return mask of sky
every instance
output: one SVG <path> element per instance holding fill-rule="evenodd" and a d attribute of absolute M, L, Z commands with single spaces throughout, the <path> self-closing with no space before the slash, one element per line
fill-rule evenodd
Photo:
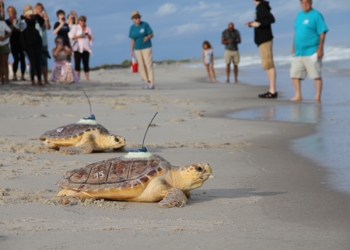
<path fill-rule="evenodd" d="M 131 54 L 130 48 L 129 29 L 132 24 L 130 16 L 134 10 L 138 10 L 142 16 L 142 20 L 149 23 L 154 32 L 153 49 L 155 61 L 168 60 L 201 59 L 202 41 L 207 40 L 211 42 L 216 57 L 222 57 L 225 49 L 221 43 L 221 33 L 227 26 L 229 22 L 234 22 L 242 37 L 242 43 L 239 47 L 241 56 L 258 54 L 257 48 L 253 41 L 253 30 L 246 27 L 246 23 L 254 19 L 255 13 L 255 6 L 253 1 L 247 0 L 243 1 L 227 0 L 217 1 L 203 0 L 199 1 L 191 0 L 164 1 L 160 0 L 145 1 L 137 0 L 132 1 L 128 0 L 66 0 L 62 1 L 56 0 L 37 0 L 44 4 L 53 26 L 56 20 L 56 11 L 61 8 L 68 13 L 72 10 L 78 11 L 78 15 L 87 15 L 87 24 L 92 28 L 95 38 L 90 65 L 94 67 L 104 64 L 119 64 L 126 60 L 130 60 Z M 320 11 L 324 16 L 330 31 L 327 36 L 326 46 L 341 46 L 350 47 L 350 35 L 347 21 L 350 13 L 350 0 L 314 0 L 314 8 Z M 278 55 L 288 55 L 291 51 L 294 19 L 300 10 L 300 0 L 270 0 L 272 12 L 276 18 L 276 22 L 273 26 L 274 37 L 274 52 Z M 15 0 L 11 1 L 5 0 L 5 6 L 13 5 L 17 10 L 21 14 L 26 4 L 36 5 L 37 1 L 23 0 Z M 50 49 L 53 48 L 54 34 L 49 30 Z"/>

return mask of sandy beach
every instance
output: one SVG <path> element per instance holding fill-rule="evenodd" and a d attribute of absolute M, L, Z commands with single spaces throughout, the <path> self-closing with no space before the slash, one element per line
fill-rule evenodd
<path fill-rule="evenodd" d="M 188 67 L 182 64 L 156 65 L 157 90 L 144 90 L 138 74 L 131 74 L 130 69 L 100 70 L 91 72 L 91 81 L 68 86 L 55 84 L 42 88 L 30 86 L 29 82 L 0 86 L 0 249 L 184 249 L 350 249 L 350 197 L 335 191 L 325 184 L 328 173 L 314 163 L 291 150 L 291 141 L 315 133 L 315 124 L 231 119 L 227 116 L 235 111 L 256 107 L 292 105 L 287 99 L 259 100 L 256 95 L 267 88 L 243 83 L 235 84 L 212 84 L 206 81 L 204 69 Z M 97 121 L 111 131 L 124 136 L 127 141 L 127 148 L 140 148 L 145 130 L 155 112 L 159 112 L 148 132 L 145 144 L 149 151 L 159 154 L 175 165 L 184 165 L 196 162 L 209 162 L 213 167 L 214 179 L 209 179 L 201 188 L 194 191 L 187 205 L 182 208 L 163 209 L 152 203 L 111 202 L 107 201 L 87 201 L 65 206 L 57 203 L 55 197 L 58 191 L 56 184 L 65 172 L 98 161 L 124 155 L 122 151 L 81 155 L 66 155 L 46 149 L 37 138 L 46 131 L 73 122 L 89 115 L 89 107 L 82 89 L 88 92 Z M 217 73 L 223 75 L 223 70 Z"/>

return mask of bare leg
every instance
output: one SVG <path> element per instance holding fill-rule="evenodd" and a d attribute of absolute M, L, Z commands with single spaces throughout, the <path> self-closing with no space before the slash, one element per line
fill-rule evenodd
<path fill-rule="evenodd" d="M 229 83 L 230 81 L 230 64 L 227 64 L 226 67 L 226 72 L 227 78 L 226 83 Z"/>
<path fill-rule="evenodd" d="M 270 86 L 269 92 L 273 94 L 276 93 L 276 70 L 273 66 L 273 68 L 266 70 L 267 75 L 269 80 L 269 88 Z"/>
<path fill-rule="evenodd" d="M 315 99 L 317 102 L 321 102 L 321 98 L 323 85 L 323 81 L 321 77 L 320 79 L 315 79 L 316 91 L 316 95 Z"/>
<path fill-rule="evenodd" d="M 44 82 L 45 84 L 49 84 L 48 77 L 48 69 L 49 68 L 46 67 L 42 68 L 42 73 L 44 78 Z"/>
<path fill-rule="evenodd" d="M 211 77 L 210 66 L 209 64 L 205 64 L 206 69 L 209 81 L 211 81 Z"/>
<path fill-rule="evenodd" d="M 239 70 L 238 65 L 234 65 L 234 71 L 235 83 L 238 83 L 238 74 Z"/>
<path fill-rule="evenodd" d="M 89 72 L 85 72 L 85 79 L 88 81 L 90 81 L 89 74 Z"/>
<path fill-rule="evenodd" d="M 302 101 L 301 83 L 301 79 L 295 78 L 293 78 L 293 83 L 295 90 L 295 94 L 293 98 L 290 100 L 298 102 Z"/>
<path fill-rule="evenodd" d="M 213 82 L 217 82 L 215 69 L 213 65 L 211 65 L 212 77 Z"/>

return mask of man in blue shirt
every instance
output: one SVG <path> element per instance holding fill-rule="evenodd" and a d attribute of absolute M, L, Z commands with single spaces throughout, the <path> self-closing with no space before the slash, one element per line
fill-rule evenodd
<path fill-rule="evenodd" d="M 321 101 L 322 88 L 323 84 L 321 73 L 321 63 L 324 53 L 324 46 L 326 35 L 328 29 L 322 14 L 316 10 L 312 8 L 312 0 L 300 0 L 302 10 L 298 15 L 295 22 L 295 27 L 293 49 L 293 53 L 294 57 L 292 61 L 291 70 L 290 74 L 295 88 L 295 95 L 292 100 L 295 101 L 302 101 L 301 81 L 308 75 L 311 78 L 315 80 L 316 90 L 316 96 L 315 98 L 317 102 Z"/>
<path fill-rule="evenodd" d="M 136 11 L 132 13 L 131 18 L 133 21 L 133 25 L 130 27 L 129 36 L 131 39 L 131 49 L 132 57 L 135 58 L 135 53 L 139 65 L 140 73 L 142 78 L 146 83 L 145 89 L 155 89 L 155 83 L 153 69 L 153 64 L 152 45 L 151 40 L 154 36 L 151 28 L 147 22 L 141 21 L 141 17 L 140 12 Z"/>

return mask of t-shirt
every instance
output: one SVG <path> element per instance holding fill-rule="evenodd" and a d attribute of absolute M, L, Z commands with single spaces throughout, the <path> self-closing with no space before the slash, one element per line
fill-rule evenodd
<path fill-rule="evenodd" d="M 235 29 L 232 31 L 228 29 L 225 29 L 222 34 L 222 38 L 229 41 L 229 44 L 226 44 L 225 47 L 226 50 L 237 51 L 238 49 L 238 43 L 242 42 L 241 41 L 240 35 L 239 31 Z"/>
<path fill-rule="evenodd" d="M 295 48 L 296 56 L 310 56 L 316 53 L 318 49 L 320 42 L 320 36 L 324 33 L 328 32 L 328 28 L 323 17 L 321 13 L 313 9 L 308 12 L 300 12 L 297 17 L 295 23 Z"/>
<path fill-rule="evenodd" d="M 141 22 L 140 25 L 136 26 L 137 25 L 132 25 L 130 28 L 129 37 L 135 41 L 135 45 L 134 49 L 136 50 L 140 50 L 145 49 L 153 47 L 152 46 L 151 40 L 144 42 L 144 38 L 154 33 L 148 23 L 144 22 Z"/>
<path fill-rule="evenodd" d="M 68 35 L 68 34 L 70 30 L 69 24 L 65 23 L 62 28 L 58 31 L 57 36 L 57 37 L 61 37 L 63 40 L 64 45 L 69 46 L 67 47 L 71 47 L 70 41 Z M 55 30 L 60 24 L 59 22 L 56 22 L 53 29 Z"/>

